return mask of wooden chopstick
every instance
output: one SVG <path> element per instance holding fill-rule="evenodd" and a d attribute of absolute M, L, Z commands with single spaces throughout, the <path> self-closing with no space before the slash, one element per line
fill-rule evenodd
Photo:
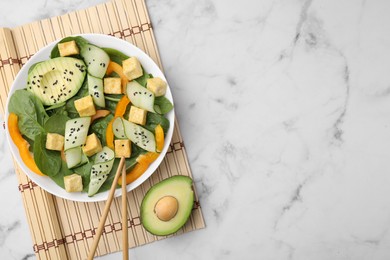
<path fill-rule="evenodd" d="M 121 159 L 111 187 L 109 193 L 103 212 L 100 220 L 98 228 L 96 232 L 94 240 L 89 252 L 87 260 L 93 260 L 95 253 L 97 247 L 102 233 L 107 216 L 109 212 L 110 208 L 114 195 L 120 174 L 125 168 L 125 159 L 123 156 Z M 122 196 L 126 196 L 126 193 L 122 193 Z M 127 185 L 122 185 L 125 186 Z"/>
<path fill-rule="evenodd" d="M 122 170 L 122 233 L 123 231 L 122 238 L 122 244 L 123 260 L 128 260 L 128 234 L 127 215 L 127 199 L 126 180 L 126 167 L 123 167 Z"/>

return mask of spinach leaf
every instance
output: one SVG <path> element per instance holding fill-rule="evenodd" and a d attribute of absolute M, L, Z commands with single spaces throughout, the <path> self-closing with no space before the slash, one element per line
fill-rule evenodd
<path fill-rule="evenodd" d="M 164 96 L 158 96 L 160 97 L 156 97 L 154 103 L 154 107 L 157 113 L 158 112 L 160 114 L 165 114 L 169 112 L 173 109 L 173 104 Z"/>
<path fill-rule="evenodd" d="M 112 61 L 122 66 L 122 61 L 127 59 L 130 57 L 115 49 L 109 48 L 102 48 L 109 56 L 111 61 Z"/>
<path fill-rule="evenodd" d="M 70 118 L 64 115 L 58 114 L 54 114 L 56 115 L 51 116 L 46 122 L 44 126 L 44 130 L 45 129 L 47 133 L 55 133 L 59 134 L 63 136 L 65 135 L 65 128 L 66 120 L 67 122 Z"/>
<path fill-rule="evenodd" d="M 105 106 L 105 108 L 109 110 L 112 114 L 115 114 L 116 107 L 118 102 L 110 100 L 106 98 L 105 101 L 106 108 Z"/>
<path fill-rule="evenodd" d="M 69 37 L 67 37 L 62 39 L 59 43 L 69 42 L 70 41 L 74 40 L 80 49 L 84 47 L 88 42 L 87 40 L 80 36 L 71 37 L 73 36 Z M 58 48 L 58 44 L 52 49 L 51 53 L 50 58 L 53 58 L 60 57 L 59 49 Z M 74 55 L 73 57 L 81 58 L 81 56 L 79 55 Z"/>
<path fill-rule="evenodd" d="M 61 156 L 59 151 L 53 151 L 46 149 L 46 135 L 44 134 L 40 134 L 35 137 L 33 152 L 34 154 L 34 160 L 39 169 L 46 175 L 50 176 L 54 176 L 60 171 L 61 167 Z"/>
<path fill-rule="evenodd" d="M 83 189 L 84 193 L 88 191 L 88 186 L 90 181 L 90 177 L 91 169 L 93 165 L 92 162 L 94 161 L 94 157 L 90 158 L 90 160 L 91 161 L 79 167 L 73 169 L 73 171 L 82 177 Z"/>
<path fill-rule="evenodd" d="M 25 136 L 34 141 L 36 136 L 44 132 L 43 126 L 46 121 L 48 117 L 41 102 L 35 95 L 30 92 L 26 90 L 18 90 L 13 93 L 10 99 L 9 108 L 9 112 L 15 113 L 18 117 L 18 126 L 21 133 Z"/>
<path fill-rule="evenodd" d="M 49 110 L 47 110 L 47 113 L 50 117 L 54 115 L 61 115 L 68 116 L 68 113 L 66 109 L 66 105 L 53 109 Z"/>
<path fill-rule="evenodd" d="M 59 108 L 63 106 L 65 106 L 66 102 L 61 102 L 63 103 L 59 103 L 45 108 L 45 111 L 53 110 Z"/>
<path fill-rule="evenodd" d="M 102 185 L 99 190 L 98 193 L 106 191 L 110 189 L 114 179 L 115 178 L 115 174 L 119 165 L 120 159 L 118 158 L 117 157 L 114 161 L 114 163 L 109 175 L 108 176 L 106 180 Z M 125 160 L 126 169 L 128 170 L 136 164 L 136 157 L 132 157 Z M 119 187 L 118 185 L 117 187 Z"/>
<path fill-rule="evenodd" d="M 66 162 L 61 160 L 61 168 L 59 172 L 54 176 L 49 176 L 55 183 L 64 189 L 65 189 L 64 184 L 64 177 L 73 174 L 73 171 L 68 169 Z"/>
<path fill-rule="evenodd" d="M 144 69 L 143 71 L 143 75 L 140 77 L 134 80 L 136 81 L 141 85 L 144 87 L 146 87 L 147 79 L 152 78 L 153 78 L 153 75 L 151 74 L 146 73 Z"/>
<path fill-rule="evenodd" d="M 170 124 L 169 120 L 162 115 L 161 115 L 154 113 L 147 113 L 147 118 L 146 123 L 144 127 L 153 133 L 154 133 L 155 129 L 155 127 L 159 124 L 161 125 L 163 129 L 165 134 L 166 134 L 170 126 Z"/>
<path fill-rule="evenodd" d="M 109 115 L 103 118 L 94 121 L 91 127 L 91 131 L 96 134 L 101 141 L 103 147 L 104 146 L 106 145 L 106 130 L 109 123 L 114 117 L 112 114 L 109 114 Z"/>

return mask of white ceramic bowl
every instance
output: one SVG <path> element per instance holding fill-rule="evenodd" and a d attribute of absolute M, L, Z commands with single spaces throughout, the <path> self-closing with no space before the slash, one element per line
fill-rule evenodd
<path fill-rule="evenodd" d="M 28 70 L 30 66 L 38 62 L 46 60 L 50 58 L 50 52 L 57 42 L 54 42 L 49 44 L 36 53 L 22 68 L 14 81 L 8 96 L 5 115 L 6 129 L 6 134 L 10 148 L 18 164 L 31 180 L 45 190 L 54 195 L 63 198 L 75 201 L 88 202 L 105 201 L 108 195 L 108 191 L 94 195 L 93 197 L 88 197 L 86 193 L 68 193 L 48 177 L 43 177 L 36 174 L 28 169 L 21 159 L 18 149 L 15 145 L 10 137 L 8 129 L 8 117 L 9 113 L 8 108 L 9 101 L 11 96 L 15 90 L 24 88 L 26 86 Z M 101 47 L 109 47 L 120 51 L 129 56 L 136 56 L 146 71 L 156 77 L 166 80 L 162 72 L 152 59 L 140 49 L 129 43 L 120 39 L 110 36 L 98 34 L 79 34 L 91 43 Z M 127 186 L 127 191 L 131 191 L 137 187 L 150 177 L 161 163 L 168 149 L 172 137 L 174 126 L 174 110 L 165 115 L 170 122 L 170 127 L 165 139 L 164 149 L 156 160 L 152 163 L 144 174 L 135 181 Z M 166 96 L 173 104 L 172 94 L 168 85 Z M 121 196 L 121 189 L 116 189 L 115 196 Z"/>

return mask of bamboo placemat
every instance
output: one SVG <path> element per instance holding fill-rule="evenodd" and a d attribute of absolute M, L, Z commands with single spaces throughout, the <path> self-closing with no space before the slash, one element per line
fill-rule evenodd
<path fill-rule="evenodd" d="M 35 22 L 11 29 L 0 27 L 0 112 L 4 113 L 8 92 L 16 75 L 29 58 L 41 48 L 52 41 L 57 40 L 69 35 L 81 33 L 102 33 L 123 39 L 132 43 L 144 51 L 162 68 L 161 63 L 150 20 L 143 0 L 117 0 L 83 10 Z M 33 249 L 38 259 L 85 259 L 93 240 L 93 236 L 98 224 L 101 213 L 104 207 L 104 202 L 96 203 L 84 203 L 65 200 L 54 196 L 41 189 L 24 174 L 15 163 L 15 168 L 19 183 L 18 187 L 21 193 L 34 245 Z M 170 148 L 163 162 L 154 174 L 143 184 L 133 191 L 128 193 L 128 203 L 129 247 L 134 247 L 165 238 L 153 236 L 144 229 L 140 223 L 139 210 L 140 204 L 147 190 L 154 184 L 172 175 L 184 175 L 191 176 L 184 144 L 176 120 L 174 132 Z M 113 202 L 96 255 L 102 255 L 121 250 L 121 243 L 122 229 L 121 224 L 120 197 Z M 199 202 L 196 196 L 195 204 L 190 220 L 176 235 L 205 227 Z"/>

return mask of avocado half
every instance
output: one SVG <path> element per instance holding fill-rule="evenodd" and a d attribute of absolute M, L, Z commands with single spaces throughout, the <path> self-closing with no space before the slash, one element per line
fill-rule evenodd
<path fill-rule="evenodd" d="M 173 176 L 158 183 L 149 189 L 144 198 L 141 205 L 141 222 L 146 230 L 155 235 L 163 236 L 172 234 L 178 231 L 187 221 L 191 214 L 194 201 L 194 193 L 192 189 L 192 179 L 186 176 Z"/>

